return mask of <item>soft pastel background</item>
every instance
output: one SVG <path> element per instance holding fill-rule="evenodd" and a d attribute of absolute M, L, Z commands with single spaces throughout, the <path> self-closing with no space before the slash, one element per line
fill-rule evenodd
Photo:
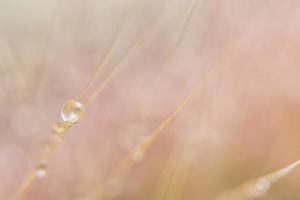
<path fill-rule="evenodd" d="M 71 129 L 49 164 L 46 178 L 37 181 L 28 196 L 29 200 L 76 200 L 88 193 L 99 183 L 107 185 L 104 199 L 141 200 L 186 200 L 213 199 L 220 194 L 251 179 L 281 168 L 299 159 L 300 151 L 300 36 L 300 1 L 296 0 L 249 0 L 200 0 L 181 44 L 166 65 L 159 64 L 182 25 L 183 19 L 191 5 L 192 0 L 36 0 L 0 0 L 0 199 L 6 199 L 17 189 L 25 175 L 33 168 L 51 133 L 51 124 L 60 119 L 60 109 L 65 102 L 75 97 L 86 84 L 116 31 L 120 33 L 120 39 L 113 57 L 96 83 L 98 85 L 121 56 L 143 31 L 149 32 L 147 41 L 132 51 L 121 70 L 87 109 L 85 117 Z M 194 98 L 161 133 L 150 148 L 143 161 L 135 165 L 123 181 L 109 180 L 108 175 L 119 160 L 154 129 L 196 88 L 200 88 Z M 270 200 L 300 200 L 300 170 L 296 170 L 275 185 L 263 199 Z M 197 85 L 203 84 L 211 69 L 216 69 L 202 88 Z"/>

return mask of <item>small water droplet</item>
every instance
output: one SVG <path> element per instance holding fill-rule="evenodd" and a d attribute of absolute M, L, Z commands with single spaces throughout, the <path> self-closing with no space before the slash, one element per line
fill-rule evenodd
<path fill-rule="evenodd" d="M 140 162 L 144 160 L 144 154 L 141 150 L 137 150 L 133 152 L 131 158 L 132 156 L 132 160 L 136 162 Z"/>
<path fill-rule="evenodd" d="M 85 110 L 83 105 L 80 101 L 76 100 L 71 100 L 64 105 L 62 109 L 61 114 L 63 121 L 67 122 L 71 124 L 73 124 L 77 122 L 83 117 L 84 113 Z"/>
<path fill-rule="evenodd" d="M 69 123 L 62 121 L 64 122 L 58 122 L 54 123 L 52 127 L 52 131 L 53 135 L 50 137 L 52 137 L 51 139 L 55 142 L 56 142 L 60 143 L 64 135 L 67 131 L 69 129 L 70 125 Z"/>
<path fill-rule="evenodd" d="M 70 124 L 66 122 L 57 122 L 53 124 L 52 129 L 53 133 L 56 134 L 60 134 L 58 135 L 65 133 L 68 129 L 70 126 Z"/>
<path fill-rule="evenodd" d="M 267 193 L 271 186 L 271 182 L 264 178 L 261 178 L 259 179 L 248 187 L 247 196 L 250 198 L 258 198 L 263 196 Z"/>
<path fill-rule="evenodd" d="M 36 169 L 36 177 L 39 178 L 44 178 L 47 174 L 47 164 L 44 162 L 43 162 L 39 164 Z"/>

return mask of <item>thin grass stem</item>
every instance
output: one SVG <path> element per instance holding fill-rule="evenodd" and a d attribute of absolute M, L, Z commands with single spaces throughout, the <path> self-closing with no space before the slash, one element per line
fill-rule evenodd
<path fill-rule="evenodd" d="M 225 192 L 220 195 L 215 199 L 217 200 L 248 200 L 257 199 L 261 198 L 269 193 L 271 189 L 272 185 L 283 179 L 300 166 L 300 160 L 297 161 L 291 164 L 286 167 L 271 173 L 249 181 L 231 190 Z"/>

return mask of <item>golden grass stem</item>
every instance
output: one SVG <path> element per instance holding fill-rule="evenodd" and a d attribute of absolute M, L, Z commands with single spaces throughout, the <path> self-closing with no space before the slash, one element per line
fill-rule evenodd
<path fill-rule="evenodd" d="M 218 200 L 246 200 L 257 199 L 262 197 L 269 193 L 270 190 L 273 184 L 276 183 L 287 176 L 288 175 L 298 167 L 300 166 L 300 160 L 297 161 L 291 164 L 286 167 L 271 173 L 249 181 L 231 190 L 225 192 L 220 195 L 215 199 Z"/>
<path fill-rule="evenodd" d="M 98 96 L 103 90 L 111 80 L 117 72 L 118 72 L 132 50 L 137 47 L 140 42 L 145 40 L 148 34 L 147 29 L 143 35 L 132 44 L 126 53 L 125 53 L 114 67 L 114 68 L 106 78 L 103 81 L 93 94 L 87 98 L 86 106 Z M 102 60 L 89 80 L 86 87 L 81 91 L 77 98 L 81 100 L 84 96 L 88 89 L 92 86 L 95 81 L 99 76 L 106 62 L 110 59 L 116 45 L 117 37 L 119 31 L 119 27 L 111 42 L 106 51 Z M 9 199 L 14 200 L 20 200 L 24 198 L 29 192 L 31 188 L 35 182 L 37 177 L 36 174 L 37 169 L 35 169 L 25 177 L 21 183 L 20 187 L 17 190 Z M 69 126 L 63 134 L 56 135 L 54 140 L 49 143 L 46 148 L 39 160 L 39 164 L 42 163 L 46 163 L 46 164 L 60 144 L 64 136 L 68 132 Z"/>
<path fill-rule="evenodd" d="M 154 191 L 151 200 L 178 200 L 181 198 L 185 183 L 187 178 L 189 174 L 188 164 L 188 160 L 190 157 L 190 148 L 186 145 L 182 147 L 177 144 L 176 147 L 171 156 L 162 173 Z"/>
<path fill-rule="evenodd" d="M 192 2 L 191 6 L 188 10 L 185 17 L 184 16 L 183 22 L 180 28 L 179 29 L 178 34 L 175 35 L 175 42 L 170 45 L 170 49 L 164 57 L 162 63 L 164 63 L 170 60 L 170 59 L 178 47 L 181 43 L 181 41 L 182 41 L 191 21 L 191 19 L 195 11 L 198 0 L 192 0 Z"/>
<path fill-rule="evenodd" d="M 111 80 L 120 70 L 124 63 L 132 52 L 139 44 L 143 43 L 149 34 L 149 31 L 147 30 L 140 35 L 138 39 L 136 39 L 126 52 L 113 68 L 113 69 L 103 81 L 95 90 L 92 95 L 88 98 L 87 103 L 88 104 L 92 102 L 104 89 Z"/>
<path fill-rule="evenodd" d="M 82 99 L 89 88 L 93 85 L 94 81 L 98 78 L 102 71 L 105 64 L 111 57 L 117 43 L 118 39 L 118 35 L 120 31 L 120 26 L 119 26 L 114 34 L 114 35 L 111 41 L 108 46 L 107 50 L 105 51 L 104 55 L 99 64 L 96 68 L 96 69 L 89 80 L 85 88 L 82 89 L 78 97 L 80 99 Z"/>
<path fill-rule="evenodd" d="M 186 105 L 191 99 L 194 94 L 191 94 L 181 103 L 173 113 L 172 112 L 168 118 L 161 124 L 141 143 L 136 146 L 133 151 L 128 154 L 124 159 L 122 159 L 112 173 L 112 177 L 116 177 L 120 178 L 120 176 L 124 176 L 124 172 L 128 172 L 134 164 L 132 161 L 132 157 L 137 155 L 143 156 L 147 150 L 152 144 L 154 140 L 157 136 L 176 116 Z M 166 64 L 169 60 L 178 47 L 181 42 L 186 31 L 195 9 L 197 4 L 198 0 L 193 0 L 191 7 L 187 12 L 186 16 L 184 18 L 183 23 L 179 30 L 179 35 L 176 34 L 176 38 L 174 43 L 170 45 L 171 47 L 165 55 L 162 61 L 162 65 Z M 91 97 L 88 102 L 93 100 L 103 89 L 107 83 L 114 75 L 119 69 L 119 65 L 123 62 L 121 60 L 114 69 L 109 75 L 106 82 L 104 81 L 99 87 L 96 91 Z M 100 196 L 102 193 L 102 184 L 99 184 L 96 189 L 91 191 L 84 199 L 89 199 L 89 196 Z M 130 49 L 126 52 L 130 53 Z"/>
<path fill-rule="evenodd" d="M 65 131 L 58 135 L 53 134 L 51 139 L 49 143 L 46 147 L 43 154 L 42 154 L 38 160 L 38 162 L 37 166 L 41 164 L 45 164 L 46 165 L 53 154 L 60 144 L 63 139 L 69 128 L 69 124 Z M 15 194 L 12 195 L 9 199 L 15 200 L 23 199 L 27 195 L 30 190 L 32 186 L 35 182 L 37 178 L 37 170 L 36 168 L 33 170 L 26 176 L 18 189 Z"/>
<path fill-rule="evenodd" d="M 116 179 L 120 181 L 125 178 L 135 164 L 142 160 L 142 159 L 135 160 L 136 154 L 143 158 L 147 151 L 151 146 L 160 133 L 162 132 L 167 125 L 171 123 L 178 114 L 187 106 L 197 93 L 201 91 L 206 88 L 207 84 L 215 77 L 217 70 L 221 70 L 221 67 L 223 67 L 225 61 L 231 61 L 238 50 L 238 39 L 236 39 L 235 43 L 229 45 L 224 51 L 224 53 L 220 59 L 211 67 L 209 69 L 204 78 L 200 80 L 196 87 L 176 108 L 161 124 L 144 139 L 141 143 L 137 144 L 135 148 L 131 151 L 121 160 L 119 162 L 116 166 L 112 171 L 111 175 L 109 176 L 108 180 L 114 180 Z M 85 196 L 84 200 L 98 199 L 102 199 L 100 195 L 103 195 L 105 191 L 105 187 L 101 182 L 96 188 L 96 189 L 91 191 L 87 196 Z M 90 196 L 93 198 L 89 198 L 90 194 L 94 194 Z"/>

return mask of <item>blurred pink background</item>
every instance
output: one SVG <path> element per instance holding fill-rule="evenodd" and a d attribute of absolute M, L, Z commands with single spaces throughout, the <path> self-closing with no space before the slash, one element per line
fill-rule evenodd
<path fill-rule="evenodd" d="M 96 86 L 100 83 L 120 58 L 143 31 L 150 33 L 145 43 L 138 46 L 125 61 L 120 71 L 87 109 L 84 118 L 70 129 L 63 142 L 49 162 L 46 179 L 37 180 L 26 199 L 34 200 L 76 200 L 88 194 L 99 183 L 110 184 L 103 199 L 142 200 L 178 200 L 213 199 L 220 194 L 252 179 L 279 169 L 299 159 L 300 123 L 300 58 L 300 1 L 294 0 L 281 1 L 277 0 L 259 1 L 234 0 L 230 1 L 199 0 L 182 41 L 166 65 L 161 65 L 163 57 L 182 26 L 182 21 L 192 2 L 188 0 L 90 0 L 82 1 L 30 0 L 26 1 L 2 0 L 0 4 L 0 186 L 0 199 L 7 199 L 16 190 L 27 173 L 35 167 L 37 159 L 49 139 L 52 123 L 60 119 L 60 109 L 65 102 L 76 97 L 87 82 L 101 59 L 120 23 L 120 39 L 112 58 L 97 81 Z M 111 184 L 108 175 L 116 164 L 121 159 L 162 122 L 187 96 L 198 88 L 199 83 L 205 85 L 198 90 L 194 98 L 160 134 L 150 148 L 142 162 L 136 164 L 123 181 Z M 295 171 L 277 183 L 262 200 L 300 199 L 300 171 Z M 215 68 L 212 78 L 205 82 L 205 77 Z"/>

